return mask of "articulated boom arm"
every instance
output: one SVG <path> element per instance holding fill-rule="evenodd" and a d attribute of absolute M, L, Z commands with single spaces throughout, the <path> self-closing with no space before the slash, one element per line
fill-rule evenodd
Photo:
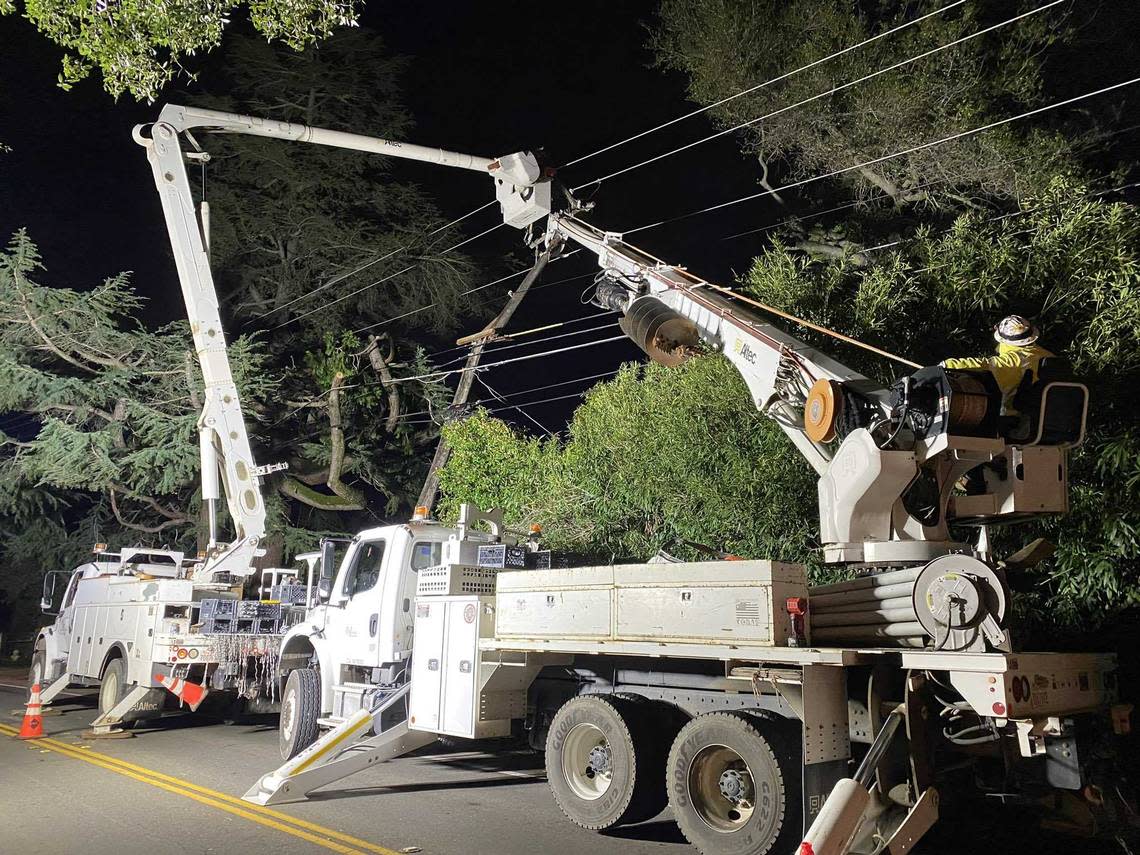
<path fill-rule="evenodd" d="M 199 422 L 203 496 L 210 509 L 210 546 L 205 564 L 196 574 L 207 581 L 222 572 L 247 576 L 265 530 L 265 508 L 258 477 L 283 466 L 256 467 L 230 366 L 217 295 L 208 258 L 208 206 L 203 202 L 197 213 L 184 160 L 209 161 L 209 153 L 202 151 L 190 131 L 239 134 L 308 143 L 420 161 L 481 172 L 492 178 L 505 222 L 522 229 L 551 212 L 550 182 L 535 157 L 526 151 L 491 159 L 367 136 L 242 115 L 171 104 L 164 107 L 147 136 L 144 125 L 134 128 L 134 140 L 146 148 L 163 208 L 194 342 L 205 383 L 205 402 Z M 215 506 L 219 498 L 219 472 L 236 534 L 235 540 L 224 548 L 216 543 Z M 195 151 L 184 152 L 181 136 L 185 135 Z"/>
<path fill-rule="evenodd" d="M 709 283 L 624 242 L 620 234 L 604 232 L 574 217 L 555 214 L 550 219 L 549 234 L 585 247 L 598 257 L 599 266 L 619 284 L 608 292 L 608 305 L 626 315 L 623 329 L 654 359 L 667 363 L 680 362 L 684 356 L 661 349 L 661 341 L 681 350 L 693 344 L 692 335 L 723 353 L 741 374 L 758 409 L 771 416 L 821 476 L 829 467 L 832 455 L 826 444 L 812 441 L 803 431 L 803 409 L 810 384 L 821 377 L 841 382 L 886 405 L 886 391 L 880 385 L 766 322 L 718 294 Z"/>
<path fill-rule="evenodd" d="M 971 545 L 953 540 L 948 526 L 956 517 L 1003 519 L 1064 509 L 1064 447 L 1022 450 L 993 435 L 944 430 L 917 437 L 906 431 L 890 390 L 764 321 L 721 294 L 724 290 L 624 242 L 620 234 L 605 232 L 571 215 L 555 213 L 548 218 L 546 244 L 574 243 L 596 254 L 601 271 L 594 302 L 623 314 L 621 329 L 654 360 L 669 365 L 680 364 L 701 342 L 721 352 L 740 372 L 758 409 L 773 418 L 820 476 L 818 484 L 820 531 L 825 561 L 840 563 L 867 563 L 896 566 L 924 563 L 947 553 L 973 553 Z M 956 496 L 953 489 L 967 471 L 991 463 L 984 495 L 968 498 Z M 1017 472 L 1017 478 L 1002 477 L 1001 472 Z M 1020 464 L 1041 461 L 1031 470 Z"/>
<path fill-rule="evenodd" d="M 208 503 L 210 519 L 210 541 L 205 565 L 196 573 L 199 579 L 209 580 L 221 572 L 248 576 L 260 541 L 265 533 L 265 508 L 258 481 L 260 471 L 254 461 L 236 387 L 227 354 L 225 336 L 209 261 L 205 230 L 195 210 L 177 127 L 161 120 L 151 127 L 151 138 L 145 138 L 136 127 L 135 140 L 145 147 L 159 192 L 196 351 L 205 383 L 205 401 L 198 422 L 201 458 L 203 500 Z M 219 498 L 219 467 L 236 536 L 232 543 L 222 548 L 216 543 L 215 506 Z M 167 118 L 170 107 L 162 112 Z"/>

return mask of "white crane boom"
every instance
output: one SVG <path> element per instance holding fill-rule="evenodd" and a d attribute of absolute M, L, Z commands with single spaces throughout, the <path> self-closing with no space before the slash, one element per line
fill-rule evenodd
<path fill-rule="evenodd" d="M 1067 510 L 1066 449 L 1082 441 L 1087 389 L 1074 382 L 1055 384 L 1068 424 L 1047 423 L 1044 391 L 1035 435 L 1028 441 L 1008 441 L 998 427 L 996 387 L 983 377 L 958 379 L 939 374 L 925 379 L 924 400 L 906 379 L 888 389 L 743 309 L 719 288 L 624 242 L 620 234 L 604 232 L 570 213 L 553 213 L 550 175 L 531 152 L 520 152 L 493 159 L 291 123 L 167 104 L 147 138 L 138 127 L 134 138 L 147 149 L 161 197 L 208 394 L 199 427 L 202 435 L 204 496 L 209 500 L 218 494 L 210 476 L 217 457 L 239 539 L 207 567 L 239 572 L 264 532 L 264 507 L 228 361 L 202 224 L 196 216 L 179 137 L 193 129 L 305 142 L 484 172 L 492 178 L 505 223 L 521 228 L 546 220 L 546 233 L 538 238 L 552 254 L 571 242 L 595 254 L 602 270 L 595 301 L 622 314 L 621 328 L 656 361 L 677 365 L 703 344 L 724 354 L 741 374 L 758 409 L 773 418 L 819 475 L 820 532 L 826 561 L 896 566 L 928 561 L 949 553 L 973 553 L 974 548 L 951 537 L 950 522 L 1006 521 Z M 954 487 L 967 472 L 988 465 L 983 491 L 962 498 Z M 208 159 L 200 150 L 185 157 Z"/>
<path fill-rule="evenodd" d="M 217 294 L 209 262 L 208 231 L 209 209 L 204 200 L 197 211 L 185 165 L 186 159 L 209 160 L 209 153 L 199 150 L 187 152 L 183 149 L 183 134 L 198 149 L 191 130 L 282 139 L 398 157 L 481 172 L 492 178 L 506 223 L 523 228 L 550 212 L 550 187 L 536 158 L 527 152 L 490 159 L 372 137 L 225 112 L 167 104 L 153 125 L 134 128 L 134 141 L 145 147 L 161 201 L 196 351 L 205 383 L 205 403 L 198 421 L 203 499 L 209 507 L 210 541 L 205 564 L 195 572 L 198 579 L 208 581 L 218 574 L 248 575 L 265 531 L 265 508 L 258 478 L 285 466 L 281 463 L 259 468 L 254 461 L 238 393 L 231 371 Z M 218 472 L 236 534 L 232 544 L 218 545 L 216 533 L 216 504 L 220 497 Z"/>

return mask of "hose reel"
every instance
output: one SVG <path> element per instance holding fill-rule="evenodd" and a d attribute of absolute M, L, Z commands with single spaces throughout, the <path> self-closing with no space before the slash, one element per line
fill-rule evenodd
<path fill-rule="evenodd" d="M 960 555 L 945 555 L 935 559 L 925 566 L 915 583 L 913 598 L 917 618 L 934 642 L 935 650 L 982 651 L 1007 647 L 1008 638 L 1003 627 L 1009 608 L 1009 593 L 1000 575 L 986 564 L 976 558 Z"/>
<path fill-rule="evenodd" d="M 811 589 L 809 599 L 812 643 L 888 647 L 929 648 L 945 651 L 982 652 L 1009 647 L 1005 625 L 1010 609 L 1010 597 L 1001 574 L 973 556 L 953 554 L 937 557 L 925 565 L 898 569 Z"/>

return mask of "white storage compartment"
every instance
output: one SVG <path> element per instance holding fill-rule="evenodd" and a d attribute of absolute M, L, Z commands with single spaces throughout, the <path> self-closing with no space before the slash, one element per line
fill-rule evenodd
<path fill-rule="evenodd" d="M 802 565 L 768 561 L 719 561 L 672 564 L 647 564 L 536 571 L 500 571 L 497 584 L 497 640 L 586 640 L 607 642 L 640 641 L 785 646 L 791 624 L 784 605 L 788 597 L 807 597 L 806 572 Z"/>
<path fill-rule="evenodd" d="M 604 640 L 611 638 L 613 631 L 613 607 L 614 566 L 563 569 L 499 571 L 496 592 L 496 637 L 523 639 L 569 638 Z"/>
<path fill-rule="evenodd" d="M 511 718 L 525 714 L 525 691 L 530 679 L 523 679 L 530 668 L 501 664 L 498 654 L 491 653 L 492 661 L 485 661 L 479 649 L 479 639 L 493 637 L 494 609 L 493 597 L 459 596 L 455 597 L 426 597 L 416 602 L 415 653 L 413 658 L 409 718 L 409 728 L 468 738 L 485 738 L 510 735 Z M 509 668 L 508 679 L 495 678 L 501 668 Z"/>

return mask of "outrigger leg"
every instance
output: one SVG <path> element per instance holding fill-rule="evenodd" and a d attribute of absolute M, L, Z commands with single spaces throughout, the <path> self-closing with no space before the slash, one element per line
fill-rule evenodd
<path fill-rule="evenodd" d="M 378 728 L 383 714 L 407 696 L 411 684 L 405 684 L 402 688 L 384 699 L 383 703 L 371 710 L 362 709 L 328 732 L 302 752 L 275 770 L 265 775 L 243 796 L 244 800 L 263 805 L 304 800 L 311 791 L 356 773 L 374 764 L 388 761 L 435 742 L 438 737 L 434 733 L 409 730 L 407 720 L 360 742 L 374 724 Z"/>

